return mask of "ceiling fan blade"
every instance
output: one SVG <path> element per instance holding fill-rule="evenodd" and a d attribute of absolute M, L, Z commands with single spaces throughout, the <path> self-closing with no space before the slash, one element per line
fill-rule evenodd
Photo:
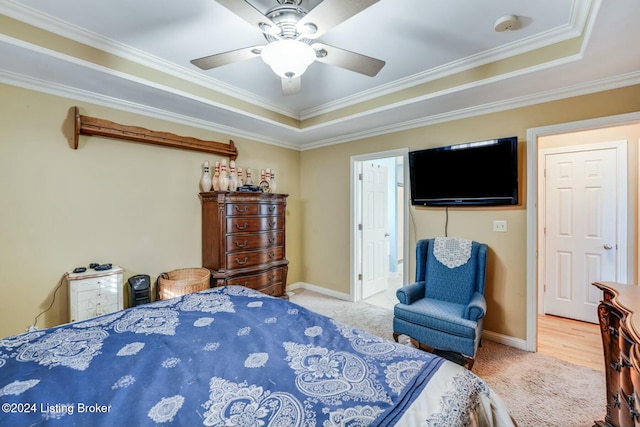
<path fill-rule="evenodd" d="M 282 78 L 282 94 L 286 96 L 295 94 L 299 92 L 301 88 L 301 78 L 302 77 L 298 76 L 290 79 L 285 77 Z"/>
<path fill-rule="evenodd" d="M 254 46 L 245 48 L 212 55 L 192 60 L 190 62 L 203 70 L 207 70 L 229 64 L 258 57 L 259 57 L 262 46 Z"/>
<path fill-rule="evenodd" d="M 298 29 L 305 32 L 304 37 L 314 39 L 319 37 L 324 34 L 332 28 L 369 7 L 380 0 L 324 0 L 297 22 Z M 305 26 L 309 26 L 317 28 L 314 32 L 304 31 Z"/>
<path fill-rule="evenodd" d="M 384 61 L 360 54 L 321 43 L 315 43 L 311 46 L 316 50 L 317 54 L 316 61 L 340 67 L 362 74 L 373 77 L 386 65 Z"/>
<path fill-rule="evenodd" d="M 278 36 L 279 28 L 267 17 L 245 0 L 215 0 L 220 4 L 250 24 L 258 28 L 265 33 Z"/>

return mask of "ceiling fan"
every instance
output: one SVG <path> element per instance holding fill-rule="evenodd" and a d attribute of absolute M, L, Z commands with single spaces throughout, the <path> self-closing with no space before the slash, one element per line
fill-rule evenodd
<path fill-rule="evenodd" d="M 384 61 L 314 41 L 337 25 L 369 7 L 380 0 L 324 0 L 309 12 L 301 6 L 302 0 L 277 0 L 278 4 L 263 14 L 245 0 L 215 0 L 219 3 L 262 32 L 268 43 L 262 46 L 253 46 L 208 56 L 192 60 L 191 63 L 204 70 L 210 69 L 260 56 L 282 80 L 282 90 L 284 95 L 296 94 L 300 89 L 301 76 L 310 64 L 316 61 L 336 66 L 373 77 L 386 65 Z"/>

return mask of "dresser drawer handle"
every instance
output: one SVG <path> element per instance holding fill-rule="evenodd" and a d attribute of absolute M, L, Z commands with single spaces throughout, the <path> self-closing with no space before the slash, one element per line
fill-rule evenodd
<path fill-rule="evenodd" d="M 271 229 L 272 228 L 276 227 L 277 223 L 277 221 L 271 221 L 273 222 L 269 222 L 268 225 Z"/>
<path fill-rule="evenodd" d="M 239 213 L 244 213 L 248 212 L 248 207 L 246 204 L 245 206 L 241 208 L 238 206 L 234 206 L 235 211 Z"/>
<path fill-rule="evenodd" d="M 270 238 L 268 240 L 269 245 L 273 245 L 276 241 L 276 238 L 274 237 Z"/>
<path fill-rule="evenodd" d="M 244 257 L 244 259 L 245 260 L 241 261 L 236 257 L 235 260 L 237 264 L 242 265 L 246 264 L 248 261 L 248 257 Z"/>
<path fill-rule="evenodd" d="M 276 276 L 274 275 L 268 275 L 267 278 L 269 283 L 273 282 Z"/>
<path fill-rule="evenodd" d="M 268 253 L 268 258 L 272 260 L 275 258 L 276 254 L 274 253 Z"/>
<path fill-rule="evenodd" d="M 241 248 L 246 247 L 248 243 L 247 240 L 243 240 L 245 241 L 241 243 L 240 241 L 236 240 L 235 243 L 236 246 Z"/>
<path fill-rule="evenodd" d="M 616 394 L 612 396 L 613 407 L 616 408 L 620 408 L 620 406 L 619 393 L 617 392 Z"/>
<path fill-rule="evenodd" d="M 240 230 L 244 230 L 248 227 L 248 223 L 246 222 L 245 221 L 244 225 L 240 226 L 239 224 L 234 224 L 236 228 Z"/>
<path fill-rule="evenodd" d="M 275 205 L 271 205 L 270 207 L 269 205 L 269 210 L 270 212 L 274 212 L 276 210 L 277 206 Z"/>

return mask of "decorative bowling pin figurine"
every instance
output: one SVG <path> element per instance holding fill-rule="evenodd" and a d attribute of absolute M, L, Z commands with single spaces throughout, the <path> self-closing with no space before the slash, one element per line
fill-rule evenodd
<path fill-rule="evenodd" d="M 229 179 L 229 191 L 237 191 L 238 183 L 236 171 L 235 161 L 231 160 L 229 164 L 230 168 Z"/>
<path fill-rule="evenodd" d="M 266 178 L 266 170 L 262 168 L 260 175 L 260 179 L 259 186 L 261 191 L 265 193 L 269 193 L 269 183 Z"/>
<path fill-rule="evenodd" d="M 271 192 L 270 186 L 271 182 L 271 171 L 268 167 L 265 171 L 264 181 L 268 183 L 268 188 L 267 192 Z"/>
<path fill-rule="evenodd" d="M 275 172 L 273 169 L 269 172 L 271 172 L 270 184 L 269 188 L 271 193 L 276 193 L 276 181 Z"/>
<path fill-rule="evenodd" d="M 222 160 L 221 165 L 219 183 L 220 191 L 227 191 L 229 187 L 229 177 L 227 171 L 227 162 L 226 160 Z"/>
<path fill-rule="evenodd" d="M 219 187 L 220 167 L 220 162 L 216 160 L 215 164 L 214 175 L 212 179 L 212 189 L 217 192 L 220 188 Z"/>
<path fill-rule="evenodd" d="M 211 190 L 212 186 L 212 180 L 210 174 L 209 165 L 210 167 L 209 161 L 205 161 L 203 165 L 203 173 L 200 181 L 201 189 L 203 192 L 207 192 Z"/>
<path fill-rule="evenodd" d="M 245 183 L 243 177 L 243 171 L 242 167 L 238 167 L 237 169 L 237 173 L 238 187 L 242 187 L 244 184 Z"/>
<path fill-rule="evenodd" d="M 254 184 L 252 178 L 252 172 L 250 168 L 249 167 L 246 171 L 246 185 L 252 185 Z"/>

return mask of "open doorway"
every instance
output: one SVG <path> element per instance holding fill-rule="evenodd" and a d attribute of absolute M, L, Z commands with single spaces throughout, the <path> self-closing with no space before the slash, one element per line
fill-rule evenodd
<path fill-rule="evenodd" d="M 395 290 L 404 284 L 408 269 L 404 256 L 407 252 L 408 216 L 405 193 L 407 149 L 403 149 L 351 157 L 352 183 L 351 198 L 351 300 L 356 301 L 365 300 L 370 303 L 389 308 L 395 304 Z"/>
<path fill-rule="evenodd" d="M 545 239 L 542 237 L 545 230 L 543 222 L 545 201 L 538 198 L 544 196 L 544 185 L 541 181 L 544 171 L 540 171 L 539 165 L 544 154 L 542 140 L 546 137 L 554 135 L 579 135 L 582 139 L 576 143 L 582 144 L 594 142 L 583 139 L 588 132 L 604 132 L 626 126 L 631 126 L 637 129 L 640 124 L 640 113 L 628 114 L 532 129 L 527 130 L 527 292 L 527 329 L 526 350 L 536 351 L 538 338 L 538 316 L 544 306 L 544 284 L 539 285 L 545 274 L 545 264 L 540 259 L 544 254 Z M 624 227 L 624 235 L 622 239 L 626 236 L 628 242 L 627 251 L 621 258 L 623 266 L 629 260 L 615 280 L 637 280 L 637 273 L 634 268 L 638 257 L 636 231 L 639 225 L 637 208 L 638 170 L 639 161 L 638 144 L 640 140 L 640 132 L 633 131 L 625 137 L 615 137 L 607 136 L 607 140 L 626 140 L 629 158 L 628 163 L 628 206 L 626 218 L 621 222 L 620 227 Z M 610 244 L 604 242 L 602 246 L 606 249 Z M 621 238 L 618 234 L 618 243 Z"/>

